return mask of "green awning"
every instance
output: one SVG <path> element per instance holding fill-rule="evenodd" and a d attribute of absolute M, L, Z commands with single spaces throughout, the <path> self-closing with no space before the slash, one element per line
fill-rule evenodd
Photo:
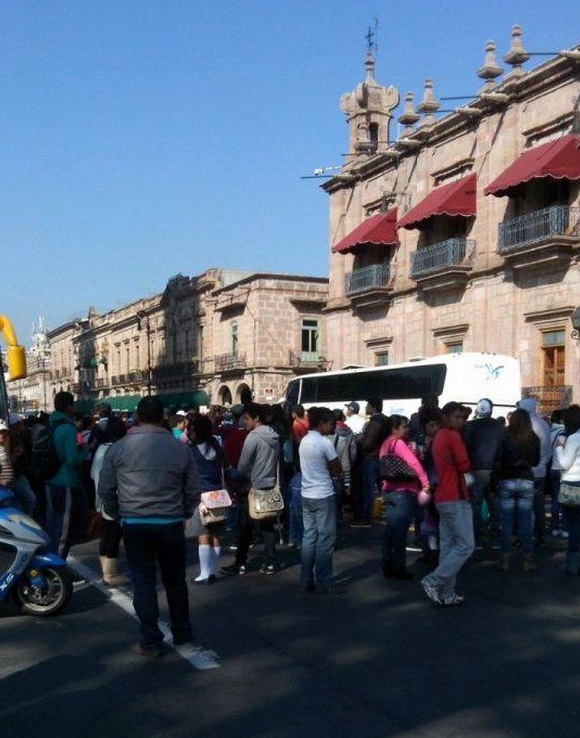
<path fill-rule="evenodd" d="M 138 403 L 141 398 L 141 395 L 128 395 L 124 396 L 119 396 L 104 398 L 100 399 L 97 404 L 105 402 L 108 403 L 113 411 L 122 412 L 132 412 L 135 410 Z"/>
<path fill-rule="evenodd" d="M 206 392 L 202 390 L 195 390 L 197 391 L 161 394 L 160 398 L 165 408 L 170 410 L 187 409 L 192 407 L 209 406 L 210 402 L 210 398 Z"/>

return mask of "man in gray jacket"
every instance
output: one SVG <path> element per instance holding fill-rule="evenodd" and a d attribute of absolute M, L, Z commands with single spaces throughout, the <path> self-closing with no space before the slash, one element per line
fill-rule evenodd
<path fill-rule="evenodd" d="M 193 638 L 189 609 L 186 568 L 184 521 L 192 515 L 200 494 L 198 476 L 192 454 L 187 446 L 178 442 L 169 431 L 162 427 L 164 412 L 161 400 L 155 396 L 142 398 L 137 407 L 138 424 L 129 434 L 112 446 L 105 456 L 99 480 L 98 493 L 103 500 L 104 512 L 113 519 L 120 518 L 123 528 L 123 538 L 134 584 L 134 607 L 141 624 L 139 641 L 132 649 L 142 656 L 160 656 L 164 637 L 158 625 L 158 605 L 156 589 L 156 561 L 159 565 L 167 597 L 174 645 L 189 643 Z"/>
<path fill-rule="evenodd" d="M 266 406 L 250 403 L 244 407 L 242 419 L 245 428 L 249 432 L 245 439 L 237 469 L 231 472 L 233 478 L 246 479 L 246 483 L 238 498 L 239 515 L 238 526 L 238 543 L 235 564 L 221 569 L 228 574 L 245 574 L 248 554 L 252 536 L 253 522 L 249 515 L 248 504 L 248 494 L 250 487 L 262 490 L 270 490 L 276 486 L 280 453 L 280 437 L 266 422 Z M 276 537 L 274 525 L 276 518 L 260 520 L 258 524 L 264 543 L 264 558 L 260 571 L 265 574 L 270 575 L 275 573 L 275 551 Z"/>

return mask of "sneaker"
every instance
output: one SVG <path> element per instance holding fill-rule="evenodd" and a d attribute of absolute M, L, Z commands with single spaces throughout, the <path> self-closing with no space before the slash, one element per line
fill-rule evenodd
<path fill-rule="evenodd" d="M 229 575 L 236 575 L 240 573 L 240 568 L 242 568 L 234 564 L 232 565 L 226 566 L 222 566 L 221 569 L 222 572 Z"/>
<path fill-rule="evenodd" d="M 551 530 L 551 536 L 555 538 L 560 537 L 561 533 L 561 531 L 560 530 L 555 528 Z"/>
<path fill-rule="evenodd" d="M 442 603 L 444 606 L 453 606 L 462 605 L 465 600 L 464 596 L 459 595 L 455 593 L 452 593 L 443 598 Z"/>
<path fill-rule="evenodd" d="M 141 643 L 137 642 L 131 646 L 131 650 L 134 654 L 145 657 L 150 658 L 156 658 L 160 656 L 164 653 L 164 649 L 162 645 L 157 645 L 146 647 L 142 646 Z"/>
<path fill-rule="evenodd" d="M 237 574 L 240 576 L 246 575 L 247 573 L 247 566 L 244 564 L 243 564 L 238 567 L 238 569 Z"/>
<path fill-rule="evenodd" d="M 431 602 L 436 606 L 442 606 L 443 604 L 441 599 L 439 593 L 435 587 L 428 582 L 424 578 L 421 582 L 421 585 L 426 595 Z"/>
<path fill-rule="evenodd" d="M 568 531 L 564 530 L 560 530 L 560 537 L 563 539 L 567 539 L 569 538 L 569 534 Z"/>
<path fill-rule="evenodd" d="M 275 569 L 274 564 L 267 564 L 265 563 L 261 565 L 260 569 L 260 573 L 268 575 L 272 575 L 275 573 Z"/>

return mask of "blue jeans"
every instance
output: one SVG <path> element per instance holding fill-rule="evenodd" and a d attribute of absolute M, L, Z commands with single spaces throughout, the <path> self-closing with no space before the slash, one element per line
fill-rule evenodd
<path fill-rule="evenodd" d="M 416 497 L 412 492 L 398 491 L 386 493 L 384 500 L 387 507 L 387 523 L 382 538 L 382 562 L 391 561 L 395 569 L 403 569 L 406 565 L 406 546 L 408 529 L 418 507 Z"/>
<path fill-rule="evenodd" d="M 11 486 L 17 503 L 24 513 L 32 517 L 36 507 L 36 496 L 32 489 L 28 478 L 24 475 L 20 475 L 19 477 L 15 478 Z"/>
<path fill-rule="evenodd" d="M 87 515 L 87 501 L 82 488 L 76 487 L 46 484 L 45 488 L 46 500 L 46 520 L 45 529 L 51 541 L 51 550 L 66 559 L 71 545 L 84 539 L 86 535 Z"/>
<path fill-rule="evenodd" d="M 479 542 L 484 531 L 483 516 L 483 502 L 487 499 L 491 476 L 491 470 L 474 470 L 472 473 L 474 481 L 469 491 L 471 504 L 473 511 L 473 523 L 475 540 Z"/>
<path fill-rule="evenodd" d="M 522 546 L 523 554 L 531 554 L 533 549 L 534 513 L 534 481 L 522 479 L 510 479 L 501 481 L 499 486 L 500 496 L 501 522 L 501 547 L 502 553 L 506 554 L 511 551 L 513 539 L 514 525 L 517 519 L 517 533 Z"/>
<path fill-rule="evenodd" d="M 550 469 L 551 495 L 551 526 L 552 530 L 558 530 L 561 526 L 564 517 L 562 509 L 558 501 L 558 497 L 560 489 L 561 479 L 561 470 Z"/>
<path fill-rule="evenodd" d="M 568 506 L 562 506 L 564 522 L 569 534 L 568 543 L 568 553 L 578 553 L 580 550 L 580 507 Z"/>
<path fill-rule="evenodd" d="M 363 460 L 363 494 L 362 517 L 366 520 L 370 520 L 375 496 L 380 487 L 379 472 L 379 461 L 378 457 L 365 457 Z"/>
<path fill-rule="evenodd" d="M 140 645 L 146 649 L 151 649 L 162 643 L 164 637 L 158 625 L 159 613 L 156 586 L 156 563 L 159 564 L 162 580 L 166 593 L 174 642 L 180 644 L 191 642 L 193 638 L 189 612 L 188 590 L 186 580 L 186 553 L 183 523 L 174 523 L 161 525 L 147 524 L 123 525 L 123 538 L 134 587 L 133 605 L 140 622 Z"/>
<path fill-rule="evenodd" d="M 332 583 L 332 556 L 336 537 L 337 523 L 335 494 L 322 499 L 314 499 L 302 497 L 304 533 L 302 541 L 300 584 L 304 587 L 309 586 L 315 583 L 321 587 L 329 587 Z"/>
<path fill-rule="evenodd" d="M 301 546 L 303 537 L 304 529 L 303 520 L 302 499 L 298 500 L 293 497 L 290 503 L 289 514 L 290 512 L 289 535 L 289 543 L 297 546 Z"/>
<path fill-rule="evenodd" d="M 461 500 L 453 502 L 436 503 L 436 507 L 439 514 L 440 552 L 438 567 L 423 579 L 437 590 L 441 598 L 445 598 L 455 592 L 456 575 L 473 552 L 474 548 L 473 515 L 471 506 L 468 501 Z"/>

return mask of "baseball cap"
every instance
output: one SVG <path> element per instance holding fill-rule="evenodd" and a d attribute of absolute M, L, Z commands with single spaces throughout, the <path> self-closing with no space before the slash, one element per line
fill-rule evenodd
<path fill-rule="evenodd" d="M 177 410 L 175 414 L 178 416 L 183 417 L 187 417 L 187 412 L 183 410 Z"/>
<path fill-rule="evenodd" d="M 488 398 L 483 398 L 478 401 L 475 411 L 476 417 L 491 417 L 493 409 L 493 404 Z"/>
<path fill-rule="evenodd" d="M 0 431 L 7 431 L 8 429 L 8 427 L 5 421 L 4 420 L 0 420 Z"/>
<path fill-rule="evenodd" d="M 351 410 L 355 413 L 359 413 L 360 409 L 360 407 L 359 403 L 355 401 L 352 401 L 348 403 L 344 406 Z"/>
<path fill-rule="evenodd" d="M 441 413 L 444 415 L 448 415 L 458 410 L 464 411 L 468 411 L 468 408 L 460 403 L 455 401 L 450 401 L 444 405 L 441 409 Z"/>

